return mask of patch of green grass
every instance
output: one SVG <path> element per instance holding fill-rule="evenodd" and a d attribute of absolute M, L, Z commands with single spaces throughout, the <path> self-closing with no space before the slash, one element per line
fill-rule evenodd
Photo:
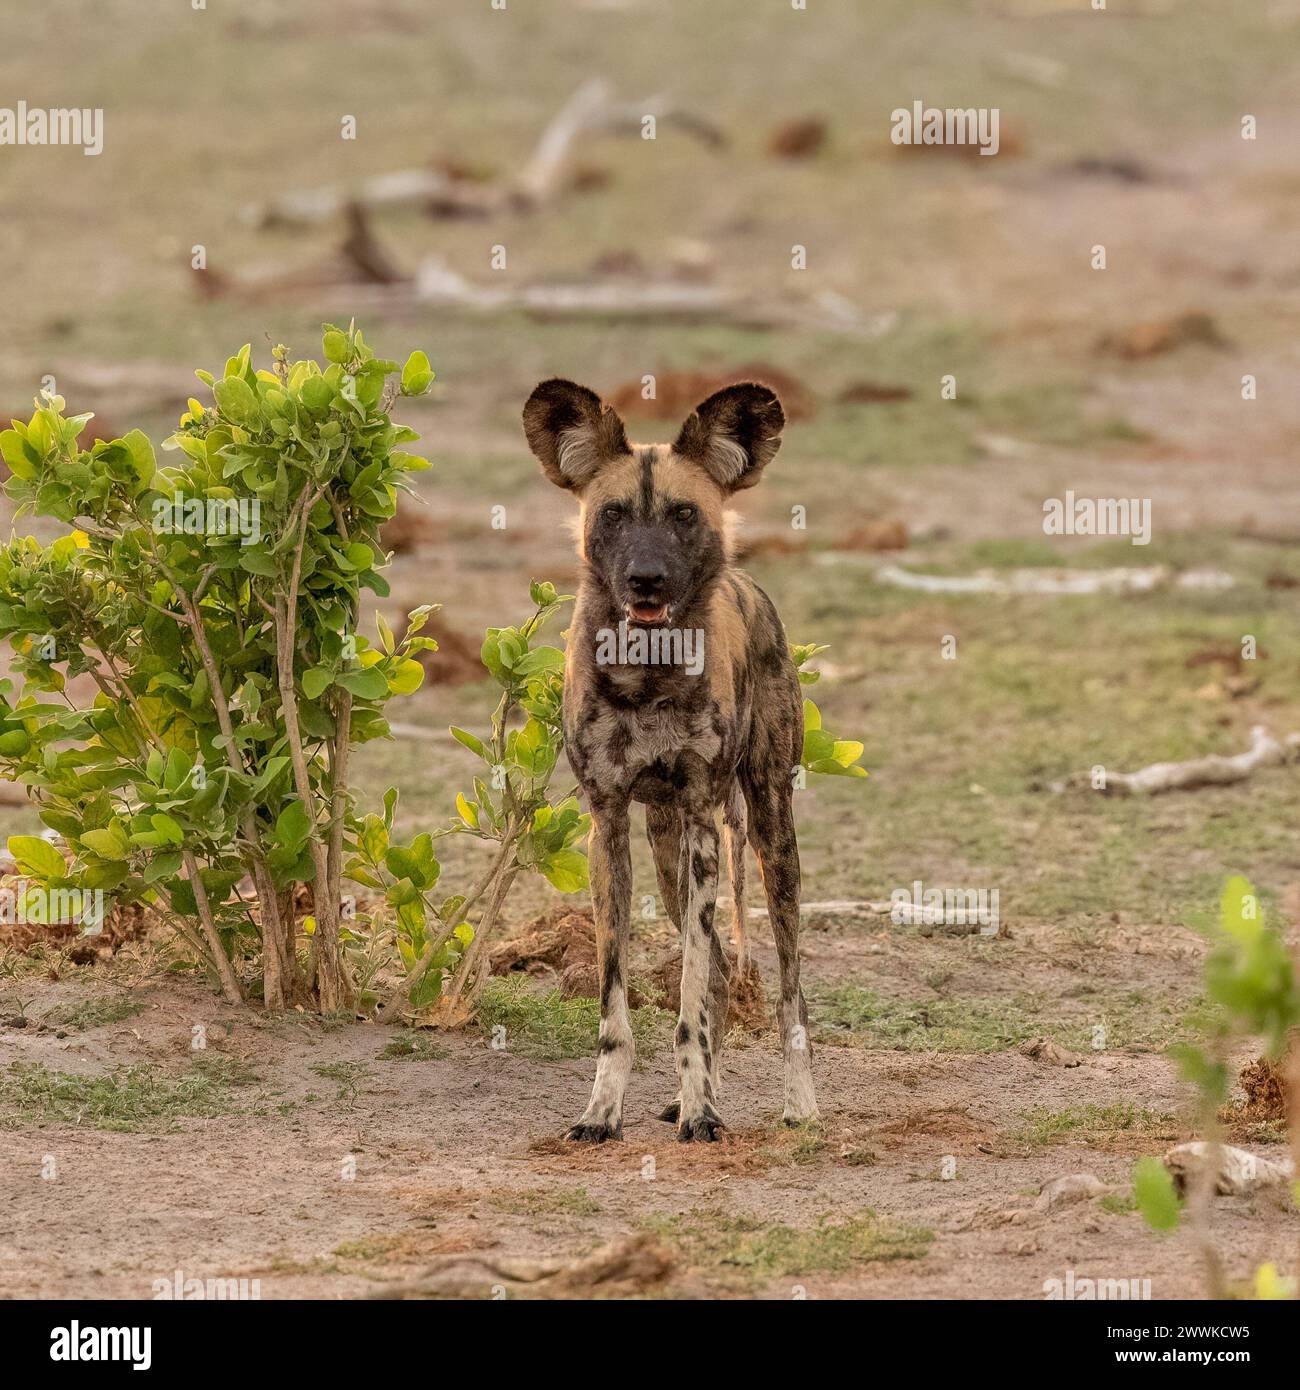
<path fill-rule="evenodd" d="M 338 1266 L 333 1260 L 326 1260 L 318 1256 L 303 1261 L 281 1253 L 272 1257 L 268 1263 L 269 1272 L 279 1275 L 303 1275 L 322 1276 L 341 1272 Z"/>
<path fill-rule="evenodd" d="M 218 1083 L 235 1087 L 253 1085 L 261 1080 L 259 1074 L 244 1060 L 216 1050 L 206 1049 L 194 1054 L 191 1065 L 196 1074 L 203 1075 Z"/>
<path fill-rule="evenodd" d="M 1005 1050 L 1042 1035 L 1071 1050 L 1085 1052 L 1093 1049 L 1094 1028 L 1103 1027 L 1106 1050 L 1159 1051 L 1181 1038 L 1187 1030 L 1187 1010 L 1192 1001 L 1158 1004 L 1137 991 L 1118 996 L 1085 996 L 1080 1005 L 1063 1010 L 1061 997 L 1023 993 L 1011 998 L 920 1000 L 881 999 L 874 991 L 850 982 L 816 992 L 810 1000 L 811 1015 L 819 1041 L 835 1045 L 887 1048 L 905 1051 L 987 1052 Z"/>
<path fill-rule="evenodd" d="M 1293 780 L 1285 769 L 1264 769 L 1244 784 L 1150 798 L 1106 798 L 1086 790 L 1054 793 L 1050 785 L 1098 766 L 1130 772 L 1154 762 L 1242 752 L 1265 700 L 1274 733 L 1300 726 L 1300 658 L 1285 632 L 1292 591 L 1267 587 L 1267 575 L 1279 566 L 1278 548 L 1204 532 L 1158 538 L 1145 548 L 1110 542 L 1057 551 L 1042 538 L 919 548 L 904 564 L 921 573 L 1040 563 L 1092 566 L 1159 564 L 1221 569 L 1237 577 L 1236 587 L 1216 593 L 1168 588 L 1131 596 L 970 598 L 912 593 L 869 582 L 868 565 L 840 555 L 832 565 L 755 564 L 756 578 L 778 596 L 791 636 L 826 641 L 843 673 L 813 690 L 829 726 L 863 736 L 871 782 L 841 785 L 815 779 L 795 801 L 804 877 L 821 898 L 881 897 L 919 877 L 929 885 L 998 888 L 1003 921 L 1106 927 L 1115 910 L 1144 930 L 1189 924 L 1206 903 L 1216 903 L 1224 875 L 1235 864 L 1250 862 L 1263 893 L 1276 893 L 1290 880 Z M 1199 652 L 1240 647 L 1243 634 L 1253 635 L 1263 656 L 1242 666 L 1262 687 L 1250 700 L 1202 690 L 1224 674 L 1220 665 L 1188 665 Z M 869 821 L 872 849 L 871 886 L 864 892 L 860 842 Z M 954 730 L 982 732 L 954 759 Z M 942 660 L 940 639 L 958 634 L 956 660 Z M 936 804 L 951 812 L 937 824 Z"/>
<path fill-rule="evenodd" d="M 1069 448 L 1093 447 L 1110 443 L 1134 443 L 1144 440 L 1144 434 L 1122 418 L 1111 416 L 1099 417 L 1085 409 L 1083 389 L 1071 382 L 1030 382 L 975 402 L 983 422 L 993 432 L 1007 432 L 1017 437 Z"/>
<path fill-rule="evenodd" d="M 379 1060 L 440 1060 L 448 1055 L 446 1048 L 437 1043 L 429 1032 L 417 1032 L 403 1031 L 394 1036 L 384 1047 L 379 1055 Z"/>
<path fill-rule="evenodd" d="M 400 1246 L 400 1238 L 392 1235 L 373 1235 L 342 1242 L 332 1253 L 337 1259 L 366 1262 L 371 1262 L 383 1259 Z"/>
<path fill-rule="evenodd" d="M 144 1006 L 125 995 L 114 995 L 88 999 L 74 1006 L 58 1006 L 43 1021 L 46 1026 L 79 1031 L 83 1031 L 120 1022 L 140 1014 Z"/>
<path fill-rule="evenodd" d="M 1057 1109 L 1038 1107 L 1026 1112 L 1022 1125 L 1015 1135 L 1018 1140 L 1039 1147 L 1065 1142 L 1092 1144 L 1108 1142 L 1122 1136 L 1168 1139 L 1175 1138 L 1177 1131 L 1177 1121 L 1173 1115 L 1124 1102 L 1110 1105 L 1088 1104 Z"/>
<path fill-rule="evenodd" d="M 54 1071 L 40 1064 L 14 1063 L 0 1075 L 0 1127 L 8 1129 L 41 1128 L 56 1124 L 130 1133 L 175 1129 L 180 1119 L 219 1117 L 233 1112 L 228 1082 L 197 1067 L 174 1079 L 143 1063 L 93 1075 Z"/>
<path fill-rule="evenodd" d="M 313 1065 L 311 1069 L 314 1073 L 338 1083 L 338 1088 L 335 1099 L 349 1109 L 355 1105 L 361 1086 L 371 1078 L 367 1064 L 351 1061 L 339 1061 L 331 1063 Z"/>
<path fill-rule="evenodd" d="M 1121 1215 L 1130 1213 L 1136 1210 L 1136 1203 L 1132 1193 L 1107 1193 L 1100 1198 L 1099 1204 L 1102 1210 L 1112 1215 Z"/>
<path fill-rule="evenodd" d="M 923 1227 L 897 1223 L 866 1210 L 836 1218 L 826 1215 L 814 1226 L 799 1227 L 765 1222 L 753 1216 L 696 1210 L 684 1215 L 657 1216 L 645 1224 L 677 1248 L 685 1262 L 730 1282 L 756 1286 L 777 1277 L 816 1274 L 841 1274 L 876 1261 L 919 1258 L 926 1253 L 934 1234 Z"/>
<path fill-rule="evenodd" d="M 978 1052 L 1003 1050 L 1035 1035 L 1038 1025 L 1012 1004 L 1000 1001 L 943 1001 L 931 1002 L 882 1000 L 874 992 L 852 983 L 817 992 L 812 1002 L 812 1015 L 820 1042 L 908 1050 Z"/>
<path fill-rule="evenodd" d="M 828 1147 L 819 1122 L 810 1121 L 793 1126 L 781 1126 L 772 1142 L 761 1147 L 759 1152 L 782 1162 L 801 1164 L 811 1162 Z"/>
<path fill-rule="evenodd" d="M 490 1038 L 502 1035 L 506 1051 L 546 1060 L 591 1056 L 597 1046 L 600 1014 L 599 1000 L 586 998 L 564 999 L 556 989 L 540 994 L 530 992 L 526 979 L 498 977 L 486 981 L 480 1003 L 479 1020 L 484 1033 Z M 673 1016 L 658 1008 L 649 1006 L 631 1011 L 632 1028 L 639 1058 L 653 1055 L 662 1044 Z M 496 1034 L 496 1028 L 504 1028 L 504 1034 Z"/>
<path fill-rule="evenodd" d="M 592 1198 L 583 1187 L 562 1190 L 530 1189 L 510 1194 L 498 1194 L 490 1197 L 490 1205 L 500 1211 L 512 1214 L 529 1216 L 562 1215 L 585 1217 L 597 1215 L 603 1210 L 599 1202 Z"/>

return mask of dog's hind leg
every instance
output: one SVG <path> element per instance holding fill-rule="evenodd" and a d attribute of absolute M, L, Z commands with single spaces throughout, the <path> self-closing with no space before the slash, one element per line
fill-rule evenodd
<path fill-rule="evenodd" d="M 678 895 L 678 884 L 683 831 L 680 811 L 675 805 L 659 803 L 647 803 L 645 808 L 647 835 L 651 848 L 660 892 L 666 912 L 676 928 L 681 929 L 681 918 Z"/>
<path fill-rule="evenodd" d="M 792 788 L 786 777 L 775 775 L 757 783 L 752 777 L 746 781 L 750 840 L 758 856 L 780 968 L 780 1017 L 784 1070 L 784 1119 L 789 1125 L 816 1119 L 818 1114 L 811 1072 L 806 1007 L 800 984 L 799 939 L 800 864 L 792 808 Z"/>
<path fill-rule="evenodd" d="M 621 1137 L 623 1096 L 634 1058 L 634 1043 L 627 1001 L 626 978 L 632 881 L 627 803 L 594 809 L 589 843 L 601 1009 L 597 1069 L 590 1102 L 581 1119 L 565 1134 L 568 1139 L 598 1142 Z"/>

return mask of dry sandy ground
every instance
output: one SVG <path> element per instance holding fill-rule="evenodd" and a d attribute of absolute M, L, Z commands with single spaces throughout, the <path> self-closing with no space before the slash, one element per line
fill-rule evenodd
<path fill-rule="evenodd" d="M 629 1281 L 607 1291 L 685 1296 L 1041 1298 L 1048 1278 L 1149 1278 L 1155 1299 L 1200 1294 L 1198 1263 L 1188 1234 L 1155 1236 L 1132 1210 L 1110 1210 L 1095 1198 L 1043 1215 L 1032 1208 L 1040 1186 L 1067 1173 L 1089 1172 L 1127 1193 L 1135 1157 L 1188 1134 L 1177 1114 L 1187 1095 L 1167 1057 L 1138 1050 L 1089 1052 L 1077 1068 L 1039 1064 L 1013 1049 L 973 1054 L 817 1046 L 813 1060 L 824 1120 L 821 1147 L 779 1128 L 779 1066 L 771 1034 L 726 1052 L 722 1107 L 730 1129 L 720 1145 L 681 1145 L 653 1113 L 675 1093 L 671 1049 L 663 1047 L 632 1075 L 623 1144 L 568 1146 L 557 1138 L 585 1105 L 593 1061 L 543 1061 L 491 1048 L 479 1034 L 433 1035 L 439 1057 L 381 1060 L 394 1030 L 235 1014 L 194 982 L 136 985 L 145 1011 L 121 1023 L 59 1038 L 53 1030 L 0 1028 L 0 1066 L 25 1060 L 72 1072 L 147 1062 L 176 1075 L 190 1064 L 192 1028 L 205 1023 L 209 1045 L 251 1068 L 258 1078 L 231 1091 L 237 1112 L 225 1118 L 182 1120 L 172 1133 L 116 1133 L 66 1126 L 0 1130 L 0 1297 L 149 1297 L 156 1278 L 257 1278 L 263 1297 L 350 1297 L 389 1291 L 451 1253 L 570 1258 L 678 1215 L 696 1238 L 660 1237 L 670 1262 L 666 1281 Z M 956 998 L 1040 990 L 1084 1022 L 1115 986 L 1141 987 L 1157 1002 L 1196 976 L 1194 937 L 1116 926 L 1102 949 L 1082 949 L 1033 927 L 996 942 L 833 925 L 807 933 L 808 976 L 812 987 L 850 975 L 895 996 L 928 976 Z M 796 1254 L 767 1275 L 699 1237 L 742 1215 L 803 1230 L 865 1210 L 934 1235 L 906 1257 L 803 1271 Z M 1300 1234 L 1300 1217 L 1270 1198 L 1218 1200 L 1213 1223 L 1231 1278 L 1246 1278 L 1264 1259 L 1287 1260 Z M 1031 1109 L 1120 1103 L 1172 1117 L 1160 1132 L 1038 1144 L 1024 1130 Z M 83 970 L 75 981 L 23 983 L 29 1017 L 105 990 Z M 462 1293 L 491 1297 L 492 1276 L 462 1266 Z M 759 945 L 765 980 L 774 979 L 770 949 Z M 360 1063 L 330 1078 L 312 1069 Z M 52 1155 L 57 1176 L 40 1176 Z"/>

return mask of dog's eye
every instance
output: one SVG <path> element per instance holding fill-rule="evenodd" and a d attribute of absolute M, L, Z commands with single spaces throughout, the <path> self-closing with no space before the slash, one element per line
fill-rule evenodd
<path fill-rule="evenodd" d="M 684 523 L 688 523 L 694 520 L 696 515 L 696 507 L 688 505 L 677 507 L 675 513 L 677 520 Z"/>
<path fill-rule="evenodd" d="M 620 519 L 623 514 L 623 508 L 617 504 L 609 504 L 604 507 L 602 511 L 603 518 L 608 521 L 616 521 Z"/>

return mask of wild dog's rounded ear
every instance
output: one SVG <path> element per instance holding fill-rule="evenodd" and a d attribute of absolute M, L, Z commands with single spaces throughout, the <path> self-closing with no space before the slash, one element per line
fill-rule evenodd
<path fill-rule="evenodd" d="M 704 401 L 685 422 L 673 447 L 675 452 L 700 464 L 720 486 L 731 491 L 755 485 L 762 470 L 779 449 L 785 418 L 779 399 L 769 387 L 754 383 L 743 383 L 723 388 Z"/>
<path fill-rule="evenodd" d="M 566 489 L 581 490 L 607 461 L 630 452 L 621 418 L 592 391 L 565 379 L 551 379 L 536 386 L 523 409 L 523 427 L 529 445 L 550 481 Z"/>

